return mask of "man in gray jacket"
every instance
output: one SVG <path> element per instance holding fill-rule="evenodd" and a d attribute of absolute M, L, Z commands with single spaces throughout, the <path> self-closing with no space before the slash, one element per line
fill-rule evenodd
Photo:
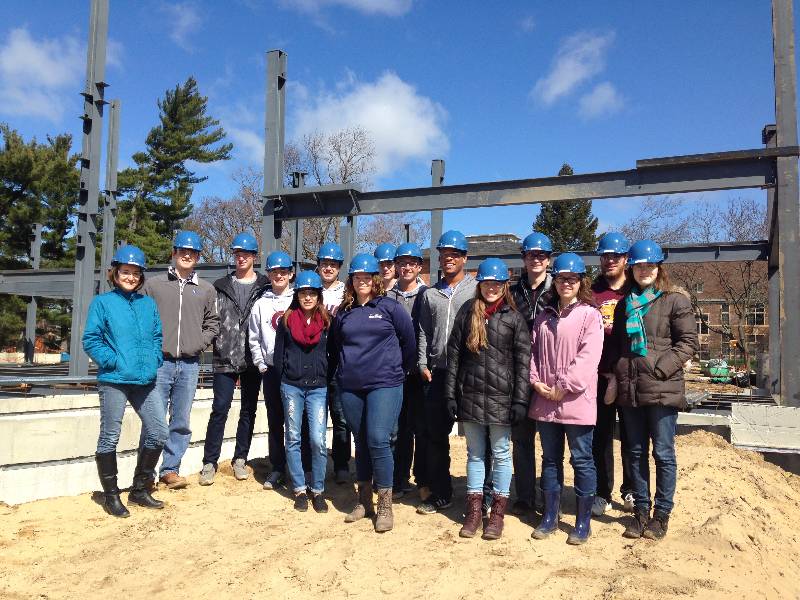
<path fill-rule="evenodd" d="M 452 482 L 450 474 L 449 435 L 453 425 L 452 416 L 447 413 L 444 397 L 444 387 L 447 365 L 447 344 L 457 312 L 464 303 L 475 296 L 477 284 L 474 278 L 466 273 L 467 243 L 465 236 L 459 231 L 452 230 L 443 233 L 438 242 L 439 264 L 443 278 L 433 286 L 425 290 L 421 299 L 418 320 L 418 363 L 423 383 L 426 387 L 424 405 L 425 429 L 416 432 L 416 440 L 421 452 L 425 453 L 427 475 L 420 490 L 422 502 L 416 510 L 421 514 L 430 514 L 452 506 Z"/>
<path fill-rule="evenodd" d="M 197 386 L 200 354 L 211 344 L 219 332 L 219 320 L 216 309 L 216 293 L 212 285 L 200 279 L 194 269 L 200 257 L 201 241 L 197 233 L 190 231 L 179 231 L 176 236 L 172 256 L 174 265 L 165 273 L 146 280 L 142 292 L 155 300 L 162 320 L 164 361 L 157 373 L 156 386 L 164 403 L 169 420 L 169 434 L 163 450 L 159 481 L 171 489 L 186 488 L 187 480 L 179 475 L 180 462 L 191 440 L 190 419 L 191 409 Z"/>

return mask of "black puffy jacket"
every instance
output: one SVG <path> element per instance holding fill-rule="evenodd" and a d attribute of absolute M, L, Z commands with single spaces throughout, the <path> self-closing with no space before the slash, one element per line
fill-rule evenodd
<path fill-rule="evenodd" d="M 240 373 L 253 366 L 251 351 L 248 342 L 248 321 L 252 307 L 270 285 L 267 276 L 263 274 L 258 274 L 245 307 L 239 307 L 233 288 L 233 275 L 224 276 L 213 283 L 217 293 L 217 309 L 220 321 L 220 331 L 213 343 L 213 372 L 218 373 Z"/>
<path fill-rule="evenodd" d="M 473 422 L 485 425 L 511 425 L 511 404 L 519 404 L 527 409 L 529 402 L 529 376 L 531 349 L 531 341 L 525 318 L 520 313 L 506 305 L 501 308 L 489 318 L 487 328 L 488 347 L 475 354 L 466 348 L 466 341 L 469 334 L 470 313 L 475 300 L 470 300 L 462 306 L 456 317 L 448 344 L 448 365 L 444 394 L 445 401 L 455 398 L 458 404 L 458 417 L 460 421 Z"/>

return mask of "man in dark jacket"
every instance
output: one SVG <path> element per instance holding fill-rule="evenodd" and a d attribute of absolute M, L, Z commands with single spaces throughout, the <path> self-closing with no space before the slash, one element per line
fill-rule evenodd
<path fill-rule="evenodd" d="M 248 233 L 241 233 L 234 238 L 231 248 L 235 259 L 235 273 L 219 279 L 213 284 L 217 291 L 217 306 L 221 327 L 213 349 L 213 388 L 214 398 L 206 435 L 202 470 L 199 479 L 200 485 L 212 485 L 223 442 L 225 424 L 232 401 L 237 379 L 241 388 L 240 412 L 233 459 L 246 459 L 251 444 L 255 414 L 262 374 L 253 363 L 248 342 L 248 319 L 253 305 L 268 287 L 269 281 L 265 275 L 255 273 L 254 264 L 258 249 L 256 238 Z"/>
<path fill-rule="evenodd" d="M 141 293 L 152 297 L 156 301 L 162 321 L 164 362 L 158 371 L 156 385 L 165 404 L 165 413 L 169 418 L 169 435 L 163 450 L 159 481 L 171 489 L 186 488 L 187 480 L 179 474 L 181 460 L 191 440 L 190 417 L 199 374 L 200 354 L 211 345 L 219 331 L 219 319 L 216 308 L 216 293 L 212 285 L 200 279 L 194 269 L 200 257 L 201 239 L 197 233 L 190 231 L 179 231 L 176 236 L 172 255 L 174 263 L 166 273 L 147 279 Z"/>
<path fill-rule="evenodd" d="M 523 240 L 521 250 L 525 270 L 520 279 L 511 289 L 512 295 L 517 309 L 526 320 L 529 333 L 532 329 L 534 320 L 539 313 L 552 299 L 552 276 L 547 272 L 552 251 L 551 241 L 546 235 L 534 231 Z M 517 500 L 512 506 L 512 513 L 522 515 L 528 512 L 535 504 L 535 482 L 536 478 L 535 457 L 535 421 L 526 416 L 522 421 L 512 427 L 512 455 L 514 474 L 514 483 Z"/>

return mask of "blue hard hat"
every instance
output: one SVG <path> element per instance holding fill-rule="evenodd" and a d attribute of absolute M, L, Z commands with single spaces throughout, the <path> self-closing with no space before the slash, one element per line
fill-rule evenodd
<path fill-rule="evenodd" d="M 538 250 L 543 252 L 552 253 L 552 243 L 548 236 L 539 232 L 533 232 L 524 238 L 521 248 L 521 252 L 524 254 L 529 251 L 534 250 Z"/>
<path fill-rule="evenodd" d="M 138 247 L 131 245 L 123 245 L 116 250 L 111 261 L 112 266 L 125 264 L 137 266 L 144 270 L 146 269 L 146 261 L 144 252 Z"/>
<path fill-rule="evenodd" d="M 509 280 L 509 274 L 507 265 L 500 259 L 492 257 L 493 258 L 488 258 L 481 262 L 478 268 L 476 278 L 477 282 L 488 281 L 493 281 L 504 282 Z"/>
<path fill-rule="evenodd" d="M 258 242 L 254 235 L 244 232 L 235 236 L 231 244 L 231 250 L 235 251 L 240 250 L 254 253 L 258 253 Z"/>
<path fill-rule="evenodd" d="M 437 249 L 452 248 L 465 253 L 467 252 L 468 247 L 466 238 L 462 232 L 455 230 L 449 230 L 442 234 L 439 239 L 436 247 Z"/>
<path fill-rule="evenodd" d="M 398 246 L 395 256 L 395 259 L 398 259 L 402 257 L 412 257 L 417 259 L 422 260 L 423 256 L 422 251 L 418 245 L 412 242 L 408 242 Z"/>
<path fill-rule="evenodd" d="M 379 262 L 388 261 L 394 261 L 396 254 L 396 248 L 393 244 L 389 243 L 380 243 L 376 248 L 374 252 L 374 256 Z"/>
<path fill-rule="evenodd" d="M 325 259 L 337 261 L 341 264 L 344 260 L 344 255 L 341 247 L 336 242 L 326 242 L 320 246 L 317 255 L 317 260 L 320 261 Z"/>
<path fill-rule="evenodd" d="M 297 275 L 294 288 L 295 290 L 304 289 L 312 289 L 321 290 L 323 287 L 322 281 L 320 277 L 316 272 L 306 270 L 301 272 Z"/>
<path fill-rule="evenodd" d="M 622 233 L 616 232 L 608 232 L 601 237 L 598 243 L 597 254 L 613 253 L 620 254 L 627 254 L 630 248 L 630 244 L 626 237 Z"/>
<path fill-rule="evenodd" d="M 274 251 L 268 255 L 266 262 L 266 269 L 269 270 L 280 268 L 292 269 L 293 265 L 291 257 L 286 253 L 282 251 Z"/>
<path fill-rule="evenodd" d="M 350 262 L 349 271 L 350 275 L 361 272 L 375 274 L 379 273 L 379 264 L 377 259 L 373 255 L 366 253 L 359 253 L 354 256 Z"/>
<path fill-rule="evenodd" d="M 585 274 L 586 270 L 584 260 L 578 255 L 572 252 L 569 252 L 558 255 L 553 263 L 552 271 L 554 275 L 564 273 Z"/>
<path fill-rule="evenodd" d="M 202 251 L 202 244 L 200 236 L 196 232 L 184 230 L 179 230 L 176 235 L 173 245 L 175 249 L 181 248 L 194 250 L 198 252 Z"/>
<path fill-rule="evenodd" d="M 631 245 L 628 254 L 628 264 L 647 263 L 653 263 L 657 264 L 664 261 L 664 257 L 662 249 L 657 243 L 651 240 L 640 240 Z"/>

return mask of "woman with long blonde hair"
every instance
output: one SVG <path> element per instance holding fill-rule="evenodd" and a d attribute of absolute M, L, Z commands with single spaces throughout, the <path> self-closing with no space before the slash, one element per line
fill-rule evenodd
<path fill-rule="evenodd" d="M 512 475 L 511 443 L 511 427 L 525 418 L 529 401 L 529 385 L 530 337 L 524 317 L 516 311 L 508 281 L 508 267 L 499 258 L 488 258 L 480 264 L 477 276 L 478 285 L 474 299 L 464 304 L 456 317 L 448 344 L 448 368 L 444 391 L 447 409 L 451 416 L 462 423 L 467 440 L 467 497 L 464 523 L 459 535 L 470 538 L 475 536 L 482 521 L 482 507 L 486 455 L 491 452 L 492 502 L 490 516 L 483 532 L 483 538 L 491 540 L 501 538 Z M 487 449 L 487 437 L 491 447 Z"/>

